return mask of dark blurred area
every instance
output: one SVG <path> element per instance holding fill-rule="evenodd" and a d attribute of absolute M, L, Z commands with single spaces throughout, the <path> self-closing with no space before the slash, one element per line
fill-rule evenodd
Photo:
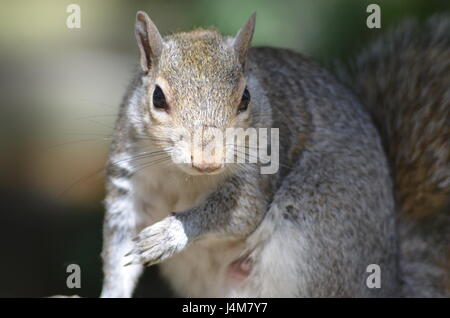
<path fill-rule="evenodd" d="M 42 297 L 58 294 L 77 294 L 84 297 L 98 297 L 102 283 L 101 260 L 104 166 L 116 113 L 137 59 L 137 51 L 134 36 L 134 19 L 137 10 L 146 10 L 163 34 L 200 27 L 215 26 L 225 34 L 235 34 L 252 12 L 257 11 L 257 24 L 253 44 L 290 48 L 312 57 L 327 66 L 332 66 L 336 60 L 350 58 L 373 37 L 406 18 L 411 17 L 421 20 L 434 13 L 450 10 L 450 1 L 390 0 L 380 1 L 346 0 L 284 1 L 256 0 L 244 1 L 194 0 L 75 1 L 53 0 L 35 1 L 13 0 L 0 2 L 0 259 L 0 297 Z M 157 267 L 152 267 L 146 273 L 136 293 L 137 297 L 170 296 L 168 288 L 159 277 Z M 381 5 L 382 30 L 367 29 L 366 24 L 366 6 L 372 2 Z M 81 289 L 66 288 L 66 266 L 77 263 L 81 268 Z M 70 29 L 66 27 L 67 7 L 72 2 L 81 7 L 81 29 Z"/>

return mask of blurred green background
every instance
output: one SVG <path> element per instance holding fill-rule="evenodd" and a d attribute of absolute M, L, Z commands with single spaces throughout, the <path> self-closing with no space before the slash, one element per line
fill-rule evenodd
<path fill-rule="evenodd" d="M 77 294 L 87 297 L 97 297 L 100 291 L 102 278 L 100 261 L 103 185 L 103 170 L 115 115 L 137 60 L 133 26 L 136 10 L 146 10 L 163 34 L 200 27 L 215 26 L 226 34 L 235 34 L 252 12 L 257 11 L 257 24 L 253 44 L 291 48 L 316 59 L 326 66 L 333 66 L 336 60 L 348 59 L 373 37 L 410 16 L 422 20 L 433 13 L 450 11 L 450 1 L 389 0 L 383 1 L 345 0 L 286 1 L 254 0 L 239 1 L 201 0 L 137 0 L 133 1 L 51 0 L 32 1 L 18 0 L 1 0 L 0 5 L 0 271 L 0 297 L 39 297 L 57 294 Z M 169 294 L 163 283 L 158 277 L 156 268 L 150 268 L 137 292 L 137 296 L 165 296 Z M 366 28 L 366 8 L 371 2 L 381 5 L 382 30 Z M 67 289 L 66 284 L 66 266 L 72 263 L 81 265 L 82 289 Z M 81 29 L 66 28 L 67 5 L 75 3 L 81 6 Z"/>

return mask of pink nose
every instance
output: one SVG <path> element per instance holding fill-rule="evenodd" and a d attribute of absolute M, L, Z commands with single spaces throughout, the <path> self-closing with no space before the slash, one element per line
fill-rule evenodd
<path fill-rule="evenodd" d="M 203 173 L 210 173 L 216 171 L 220 168 L 220 165 L 216 164 L 200 163 L 192 163 L 192 167 L 196 170 Z"/>

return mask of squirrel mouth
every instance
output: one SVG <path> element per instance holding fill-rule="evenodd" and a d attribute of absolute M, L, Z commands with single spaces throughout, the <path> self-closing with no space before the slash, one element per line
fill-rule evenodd
<path fill-rule="evenodd" d="M 217 175 L 223 173 L 224 171 L 224 165 L 222 164 L 204 164 L 190 163 L 186 163 L 184 164 L 179 164 L 178 166 L 186 173 L 190 175 L 199 176 Z"/>
<path fill-rule="evenodd" d="M 199 172 L 203 174 L 208 174 L 217 173 L 222 167 L 222 165 L 220 164 L 196 164 L 192 163 L 192 168 Z"/>

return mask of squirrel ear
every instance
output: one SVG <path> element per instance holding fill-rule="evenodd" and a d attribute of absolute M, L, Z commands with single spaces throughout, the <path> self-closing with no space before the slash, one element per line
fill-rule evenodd
<path fill-rule="evenodd" d="M 142 11 L 138 11 L 136 17 L 135 30 L 135 34 L 140 52 L 140 61 L 142 69 L 146 72 L 150 69 L 155 60 L 160 56 L 162 49 L 162 38 L 158 30 L 155 25 L 146 13 Z"/>
<path fill-rule="evenodd" d="M 256 11 L 250 17 L 244 26 L 240 30 L 236 36 L 234 40 L 234 44 L 233 45 L 235 50 L 242 65 L 244 66 L 247 55 L 249 49 L 251 45 L 251 41 L 254 33 L 256 18 Z"/>

